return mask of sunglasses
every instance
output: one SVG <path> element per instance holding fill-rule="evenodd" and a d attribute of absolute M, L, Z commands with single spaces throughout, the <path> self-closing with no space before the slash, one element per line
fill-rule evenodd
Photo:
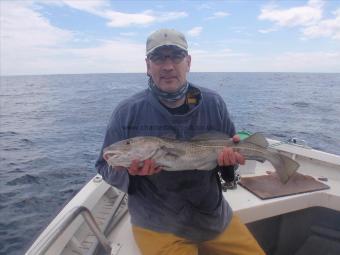
<path fill-rule="evenodd" d="M 185 51 L 174 51 L 169 54 L 163 54 L 159 52 L 157 52 L 149 54 L 148 59 L 157 65 L 164 64 L 167 58 L 169 58 L 173 63 L 178 64 L 183 61 L 183 59 L 187 56 L 187 52 Z"/>

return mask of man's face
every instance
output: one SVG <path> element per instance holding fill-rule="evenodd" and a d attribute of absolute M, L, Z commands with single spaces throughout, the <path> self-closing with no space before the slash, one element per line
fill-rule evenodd
<path fill-rule="evenodd" d="M 186 54 L 186 52 L 176 47 L 161 47 L 157 49 L 146 58 L 147 72 L 152 78 L 157 87 L 163 91 L 168 92 L 174 92 L 178 90 L 186 81 L 186 76 L 190 69 L 191 60 L 191 56 Z"/>

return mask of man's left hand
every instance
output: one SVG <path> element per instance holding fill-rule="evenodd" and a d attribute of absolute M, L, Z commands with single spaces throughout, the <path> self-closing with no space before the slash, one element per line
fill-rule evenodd
<path fill-rule="evenodd" d="M 224 147 L 222 151 L 219 153 L 218 158 L 218 165 L 221 166 L 227 166 L 239 164 L 244 165 L 245 163 L 245 158 L 240 153 L 236 152 L 231 148 L 227 147 Z M 239 135 L 234 135 L 232 138 L 233 142 L 236 143 L 240 142 L 240 139 Z"/>

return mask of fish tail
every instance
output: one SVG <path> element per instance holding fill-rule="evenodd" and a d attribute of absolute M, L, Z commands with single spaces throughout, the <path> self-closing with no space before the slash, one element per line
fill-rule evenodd
<path fill-rule="evenodd" d="M 287 156 L 282 154 L 279 154 L 280 157 L 283 163 L 285 169 L 289 177 L 290 177 L 296 172 L 299 167 L 300 166 L 298 162 Z"/>
<path fill-rule="evenodd" d="M 299 163 L 287 156 L 282 154 L 279 154 L 277 155 L 279 160 L 274 160 L 271 162 L 275 169 L 280 179 L 283 183 L 287 183 L 290 177 L 296 172 L 299 167 Z"/>

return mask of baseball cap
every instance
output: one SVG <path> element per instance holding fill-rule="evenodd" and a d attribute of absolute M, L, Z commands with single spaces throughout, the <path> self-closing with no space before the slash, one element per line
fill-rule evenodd
<path fill-rule="evenodd" d="M 160 47 L 165 46 L 176 46 L 186 51 L 188 47 L 187 42 L 184 35 L 180 32 L 177 31 L 173 29 L 161 29 L 154 32 L 147 38 L 146 47 L 146 55 L 150 54 L 151 52 Z"/>

